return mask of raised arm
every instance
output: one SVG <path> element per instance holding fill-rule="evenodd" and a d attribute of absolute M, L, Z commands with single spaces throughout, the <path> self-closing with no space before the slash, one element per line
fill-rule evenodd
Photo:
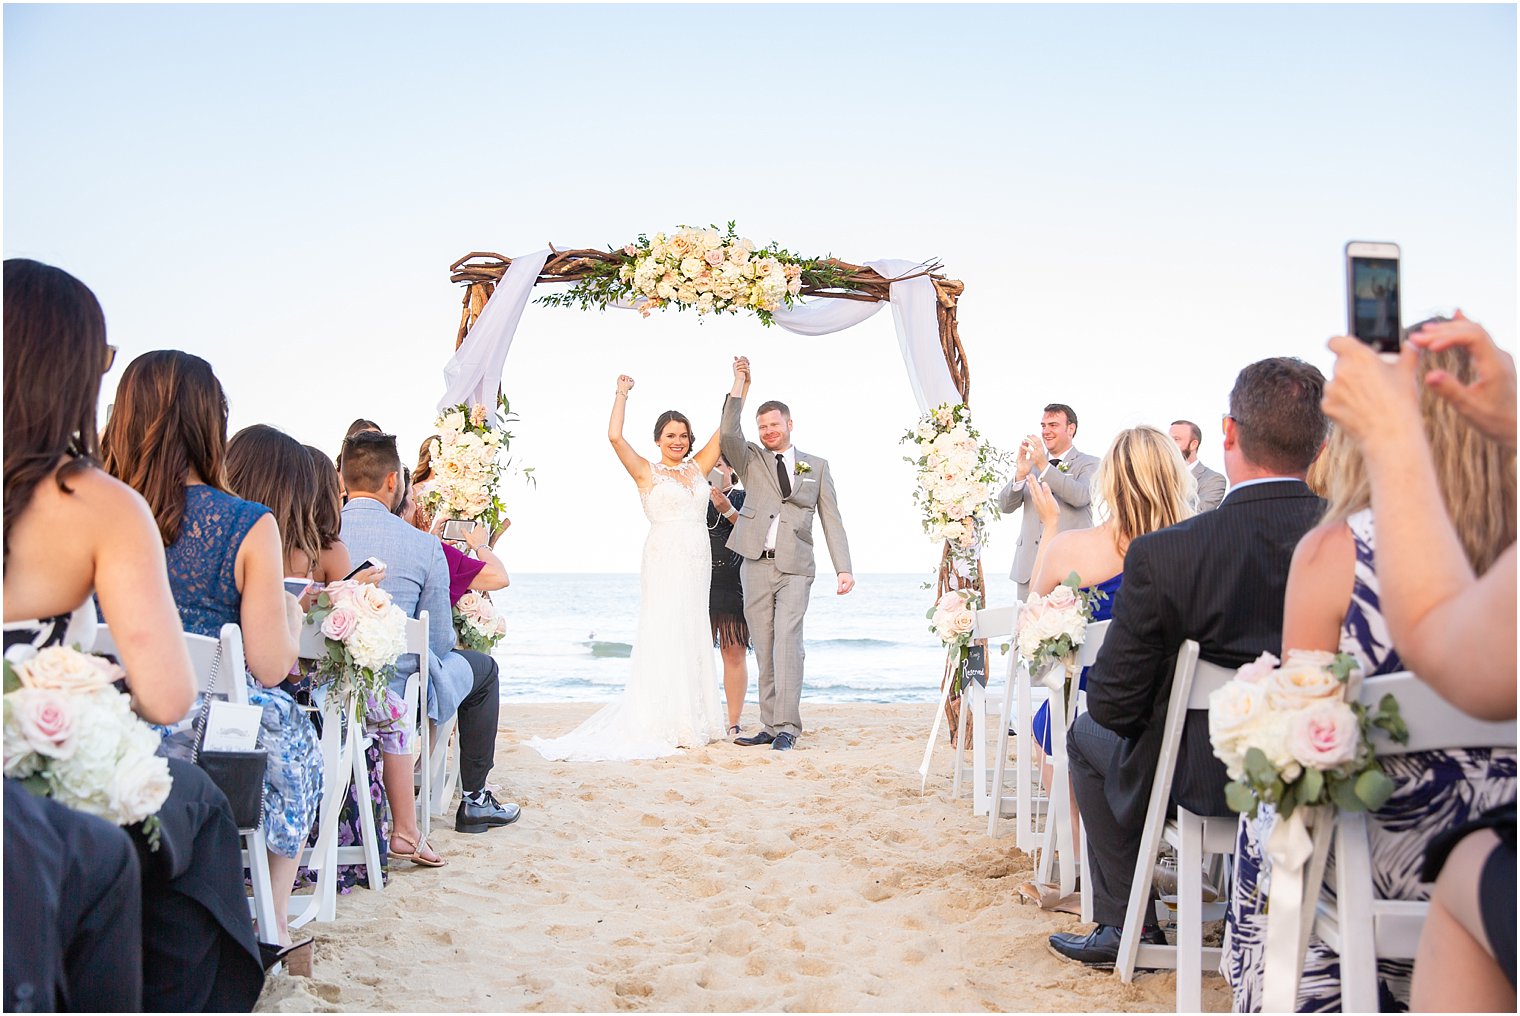
<path fill-rule="evenodd" d="M 750 383 L 750 371 L 747 357 L 734 357 L 734 381 L 723 408 L 719 430 L 720 448 L 725 459 L 737 470 L 744 469 L 746 446 L 741 427 L 740 416 Z"/>
<path fill-rule="evenodd" d="M 485 566 L 475 575 L 468 588 L 479 591 L 489 591 L 508 587 L 510 580 L 504 563 L 489 545 L 488 539 L 491 534 L 487 533 L 483 526 L 478 526 L 466 533 L 465 539 L 478 558 Z M 510 526 L 510 519 L 505 519 L 503 529 Z"/>
<path fill-rule="evenodd" d="M 722 431 L 720 426 L 711 436 L 704 446 L 694 455 L 694 460 L 704 474 L 709 472 L 715 467 L 721 452 Z"/>
<path fill-rule="evenodd" d="M 1060 506 L 1056 501 L 1049 486 L 1036 478 L 1026 483 L 1028 495 L 1041 520 L 1042 530 L 1039 549 L 1031 572 L 1032 577 L 1030 592 L 1032 596 L 1043 596 L 1051 592 L 1067 575 L 1058 573 L 1061 566 L 1059 548 L 1055 547 L 1059 534 Z"/>
<path fill-rule="evenodd" d="M 634 380 L 625 374 L 618 377 L 609 426 L 608 437 L 620 461 L 641 490 L 651 484 L 649 461 L 636 453 L 623 437 L 624 417 L 628 395 L 634 385 Z"/>

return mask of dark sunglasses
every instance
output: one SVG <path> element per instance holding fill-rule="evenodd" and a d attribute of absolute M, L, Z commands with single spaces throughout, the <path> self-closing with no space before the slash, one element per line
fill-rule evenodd
<path fill-rule="evenodd" d="M 103 369 L 103 373 L 108 372 L 112 367 L 118 351 L 116 346 L 108 344 L 105 350 L 107 350 Z"/>

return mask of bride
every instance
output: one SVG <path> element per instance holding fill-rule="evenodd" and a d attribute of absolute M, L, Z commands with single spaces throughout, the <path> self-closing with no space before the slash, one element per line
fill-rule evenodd
<path fill-rule="evenodd" d="M 660 415 L 653 430 L 661 461 L 651 463 L 635 452 L 622 435 L 626 402 L 634 379 L 619 376 L 607 435 L 622 464 L 637 485 L 650 526 L 643 552 L 639 617 L 630 677 L 621 698 L 598 712 L 573 731 L 550 741 L 536 738 L 527 743 L 549 760 L 612 761 L 656 758 L 674 753 L 678 748 L 700 746 L 723 736 L 724 724 L 717 691 L 708 608 L 711 573 L 710 543 L 705 523 L 710 488 L 706 478 L 719 456 L 718 432 L 689 460 L 693 443 L 690 422 L 674 409 Z"/>

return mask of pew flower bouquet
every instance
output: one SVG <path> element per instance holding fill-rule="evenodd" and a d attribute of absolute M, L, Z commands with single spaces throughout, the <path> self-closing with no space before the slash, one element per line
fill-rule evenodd
<path fill-rule="evenodd" d="M 504 636 L 506 631 L 505 618 L 496 610 L 493 602 L 487 594 L 471 589 L 464 594 L 454 606 L 452 614 L 458 645 L 465 649 L 489 653 Z"/>
<path fill-rule="evenodd" d="M 1108 597 L 1098 588 L 1084 589 L 1077 573 L 1071 572 L 1065 581 L 1043 597 L 1034 597 L 1020 610 L 1016 640 L 1019 655 L 1027 662 L 1032 674 L 1048 668 L 1047 681 L 1069 679 L 1070 662 L 1075 649 L 1085 641 L 1087 627 L 1099 602 Z M 1048 666 L 1056 662 L 1063 662 L 1063 677 L 1055 678 L 1055 669 Z"/>
<path fill-rule="evenodd" d="M 153 849 L 158 849 L 157 813 L 169 794 L 172 782 L 167 761 L 155 754 L 162 738 L 133 712 L 130 697 L 112 685 L 125 674 L 111 661 L 66 647 L 48 647 L 26 659 L 4 662 L 4 774 L 19 779 L 30 792 L 123 826 L 141 823 Z"/>
<path fill-rule="evenodd" d="M 1209 726 L 1214 755 L 1224 763 L 1232 782 L 1226 786 L 1226 799 L 1231 809 L 1255 817 L 1261 804 L 1269 804 L 1285 819 L 1297 808 L 1331 804 L 1348 811 L 1371 811 L 1383 805 L 1395 786 L 1379 766 L 1370 739 L 1371 728 L 1383 728 L 1396 742 L 1407 742 L 1408 732 L 1395 698 L 1386 694 L 1372 711 L 1357 701 L 1346 702 L 1348 683 L 1358 667 L 1354 658 L 1346 653 L 1290 650 L 1284 662 L 1267 652 L 1238 670 L 1237 676 L 1210 696 Z"/>
<path fill-rule="evenodd" d="M 317 660 L 313 680 L 314 685 L 325 686 L 340 695 L 356 709 L 362 710 L 367 699 L 377 696 L 383 699 L 397 660 L 406 652 L 405 631 L 407 615 L 393 603 L 390 594 L 375 585 L 344 580 L 327 584 L 306 616 L 307 622 L 320 627 L 326 646 L 326 654 Z"/>
<path fill-rule="evenodd" d="M 964 678 L 964 664 L 967 657 L 975 624 L 975 612 L 980 605 L 980 600 L 974 588 L 949 589 L 924 615 L 930 620 L 930 628 L 940 639 L 948 652 L 957 654 L 955 688 L 958 693 Z"/>

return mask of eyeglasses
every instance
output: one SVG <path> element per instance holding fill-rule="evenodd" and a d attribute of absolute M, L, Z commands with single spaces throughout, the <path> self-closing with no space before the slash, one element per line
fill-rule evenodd
<path fill-rule="evenodd" d="M 106 348 L 106 353 L 104 365 L 102 373 L 106 373 L 111 369 L 117 354 L 118 350 L 115 345 L 108 344 Z"/>

